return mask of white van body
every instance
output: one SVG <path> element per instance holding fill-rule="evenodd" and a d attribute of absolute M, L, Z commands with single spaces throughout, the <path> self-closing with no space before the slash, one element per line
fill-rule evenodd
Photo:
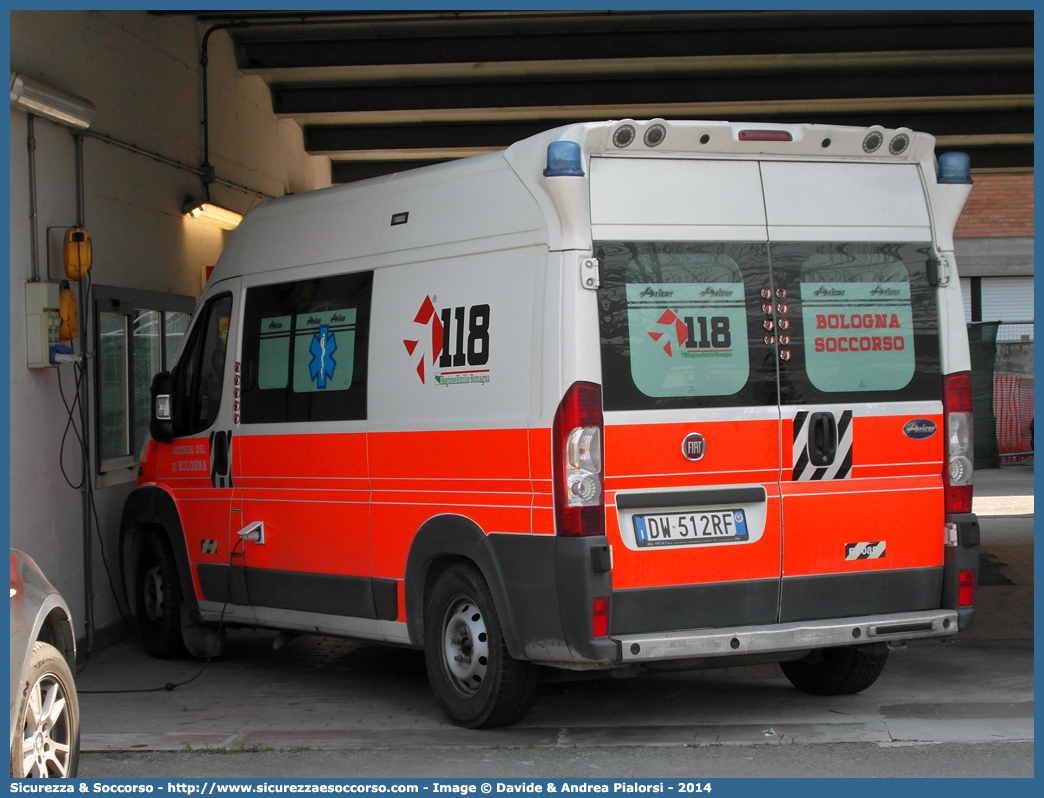
<path fill-rule="evenodd" d="M 569 124 L 495 153 L 267 202 L 244 218 L 213 272 L 171 376 L 160 375 L 153 391 L 174 401 L 174 420 L 155 417 L 138 487 L 124 508 L 123 537 L 128 590 L 152 652 L 160 656 L 200 647 L 217 622 L 362 638 L 425 648 L 435 693 L 454 722 L 473 727 L 514 723 L 533 701 L 537 665 L 595 671 L 777 660 L 798 687 L 809 692 L 855 692 L 877 679 L 891 641 L 951 635 L 971 623 L 979 528 L 971 512 L 970 401 L 962 398 L 970 363 L 952 235 L 971 182 L 939 182 L 932 136 L 907 130 L 689 121 Z"/>

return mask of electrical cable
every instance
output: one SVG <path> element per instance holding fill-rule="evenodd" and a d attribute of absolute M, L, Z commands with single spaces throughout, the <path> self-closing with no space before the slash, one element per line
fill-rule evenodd
<path fill-rule="evenodd" d="M 161 687 L 118 690 L 79 690 L 79 694 L 115 694 L 148 693 L 164 691 L 169 692 L 180 686 L 184 686 L 196 680 L 206 669 L 215 655 L 211 653 L 197 672 L 187 680 L 179 682 L 168 682 Z M 222 608 L 218 623 L 217 633 L 219 637 L 223 627 L 223 623 L 231 595 L 232 565 L 233 557 L 243 555 L 245 551 L 245 539 L 241 537 L 238 543 L 234 544 L 229 554 L 229 565 L 227 575 L 225 599 Z M 243 551 L 237 552 L 236 548 L 243 543 Z"/>
<path fill-rule="evenodd" d="M 90 429 L 89 385 L 87 363 L 90 356 L 91 322 L 92 315 L 89 311 L 91 298 L 91 271 L 84 273 L 81 269 L 77 276 L 81 278 L 78 305 L 82 323 L 80 327 L 80 352 L 83 368 L 79 373 L 77 383 L 79 400 L 80 429 L 82 448 L 82 483 L 81 494 L 83 534 L 85 663 L 90 660 L 93 649 L 95 626 L 93 570 L 93 556 L 90 531 L 91 519 L 89 504 L 93 487 L 90 470 L 90 454 L 91 450 Z M 82 189 L 82 149 L 77 145 L 77 199 L 78 223 L 83 226 L 82 212 L 83 208 L 79 195 Z"/>
<path fill-rule="evenodd" d="M 74 411 L 79 400 L 80 388 L 80 381 L 79 372 L 74 370 L 76 377 L 74 382 L 76 393 L 71 406 L 65 397 L 61 374 L 61 363 L 56 368 L 59 390 L 63 403 L 68 413 L 68 418 L 61 442 L 59 456 L 60 470 L 67 484 L 74 490 L 82 490 L 84 477 L 82 473 L 80 484 L 73 484 L 65 470 L 64 463 L 64 453 L 67 437 L 71 427 L 76 438 L 79 443 L 81 455 L 85 452 L 86 448 L 79 430 L 75 423 Z"/>

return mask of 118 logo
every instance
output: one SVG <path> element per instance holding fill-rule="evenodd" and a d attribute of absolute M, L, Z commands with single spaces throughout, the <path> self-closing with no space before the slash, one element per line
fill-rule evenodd
<path fill-rule="evenodd" d="M 467 366 L 476 367 L 488 364 L 489 352 L 490 307 L 487 303 L 468 306 L 447 307 L 437 310 L 431 296 L 426 296 L 414 319 L 414 323 L 430 327 L 431 353 L 431 367 L 437 366 L 438 371 Z M 425 357 L 422 353 L 416 371 L 422 383 L 426 383 Z M 403 339 L 408 353 L 412 356 L 420 343 L 421 337 L 415 340 Z"/>

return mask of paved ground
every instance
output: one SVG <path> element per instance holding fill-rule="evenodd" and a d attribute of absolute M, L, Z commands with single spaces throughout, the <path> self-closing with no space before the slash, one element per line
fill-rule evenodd
<path fill-rule="evenodd" d="M 973 509 L 980 517 L 983 537 L 980 584 L 976 601 L 978 622 L 964 637 L 972 639 L 1024 639 L 1033 637 L 1033 570 L 1034 550 L 1033 527 L 1033 464 L 1026 464 L 976 472 Z"/>
<path fill-rule="evenodd" d="M 531 714 L 516 727 L 490 732 L 465 731 L 446 723 L 428 687 L 422 655 L 415 651 L 333 639 L 300 637 L 274 652 L 272 632 L 233 631 L 226 656 L 211 663 L 197 680 L 170 692 L 81 695 L 84 751 L 242 751 L 242 755 L 190 754 L 84 754 L 81 775 L 130 775 L 116 772 L 130 766 L 139 775 L 214 773 L 256 775 L 251 752 L 304 750 L 319 764 L 362 758 L 380 772 L 392 750 L 411 749 L 420 759 L 446 760 L 448 747 L 475 763 L 499 748 L 517 751 L 510 761 L 529 762 L 518 749 L 542 751 L 571 773 L 582 755 L 623 764 L 648 748 L 681 749 L 676 760 L 666 754 L 658 768 L 702 750 L 727 771 L 748 755 L 771 761 L 762 749 L 797 744 L 803 750 L 849 742 L 848 751 L 939 743 L 925 762 L 951 753 L 956 775 L 990 775 L 992 769 L 971 767 L 980 760 L 1013 775 L 1032 771 L 1032 746 L 1033 732 L 1033 587 L 1032 466 L 977 473 L 976 511 L 981 513 L 984 567 L 977 599 L 977 624 L 951 644 L 919 643 L 893 655 L 880 681 L 861 695 L 830 698 L 806 696 L 792 688 L 775 665 L 544 685 Z M 81 690 L 148 688 L 185 680 L 199 670 L 198 661 L 151 661 L 133 637 L 101 653 L 77 678 Z M 887 760 L 897 767 L 916 769 L 920 754 L 902 753 Z M 966 743 L 1011 744 L 999 758 Z M 849 754 L 818 774 L 831 775 Z M 721 746 L 737 751 L 729 756 L 710 753 Z"/>
<path fill-rule="evenodd" d="M 842 743 L 796 746 L 641 747 L 574 749 L 438 749 L 217 753 L 101 753 L 87 755 L 80 774 L 103 778 L 115 777 L 204 778 L 245 776 L 258 778 L 375 777 L 456 779 L 468 777 L 505 778 L 644 778 L 694 780 L 729 778 L 918 778 L 936 776 L 951 778 L 1033 777 L 1033 743 L 1010 742 L 977 744 L 892 744 Z M 793 786 L 785 785 L 786 794 L 793 794 Z M 748 787 L 742 794 L 754 794 Z"/>

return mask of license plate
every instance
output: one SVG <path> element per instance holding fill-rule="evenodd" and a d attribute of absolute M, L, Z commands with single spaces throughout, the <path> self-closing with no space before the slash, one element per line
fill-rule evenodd
<path fill-rule="evenodd" d="M 633 517 L 637 547 L 654 547 L 696 545 L 703 543 L 749 540 L 744 511 L 737 509 L 649 515 L 637 515 Z"/>

